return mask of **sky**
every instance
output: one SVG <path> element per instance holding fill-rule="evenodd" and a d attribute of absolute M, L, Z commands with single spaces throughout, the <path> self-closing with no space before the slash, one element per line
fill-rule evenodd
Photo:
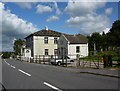
<path fill-rule="evenodd" d="M 103 2 L 96 2 L 96 0 L 92 0 L 95 2 L 88 2 L 88 0 L 83 0 L 86 2 L 82 2 L 82 0 L 80 2 L 72 1 L 71 0 L 67 2 L 55 2 L 57 1 L 49 2 L 0 2 L 0 15 L 2 15 L 2 17 L 0 19 L 0 24 L 2 27 L 2 51 L 13 51 L 13 46 L 14 40 L 19 39 L 23 39 L 30 34 L 43 29 L 44 29 L 46 25 L 48 28 L 49 29 L 60 32 L 70 34 L 75 34 L 79 33 L 85 35 L 89 35 L 94 32 L 99 32 L 108 31 L 111 27 L 113 22 L 118 19 L 118 2 L 106 2 L 103 0 Z"/>

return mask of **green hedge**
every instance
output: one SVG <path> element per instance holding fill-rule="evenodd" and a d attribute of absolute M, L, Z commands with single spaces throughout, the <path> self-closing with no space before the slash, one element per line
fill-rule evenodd
<path fill-rule="evenodd" d="M 87 60 L 90 61 L 88 60 L 100 61 L 100 59 L 103 55 L 107 54 L 106 55 L 110 54 L 112 57 L 112 61 L 119 61 L 120 63 L 120 57 L 118 56 L 116 51 L 109 51 L 101 52 L 97 52 L 97 55 L 93 55 L 93 51 L 90 52 L 88 57 L 80 58 L 81 59 Z"/>

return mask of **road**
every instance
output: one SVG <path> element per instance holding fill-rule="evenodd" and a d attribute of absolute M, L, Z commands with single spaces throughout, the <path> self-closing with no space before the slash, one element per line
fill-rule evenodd
<path fill-rule="evenodd" d="M 65 70 L 60 67 L 56 66 L 48 65 L 39 64 L 29 63 L 13 60 L 5 60 L 3 61 L 2 62 L 3 72 L 2 77 L 3 85 L 4 85 L 6 89 L 54 89 L 60 91 L 61 91 L 64 89 L 118 89 L 118 78 L 108 77 L 101 76 L 97 75 L 87 74 L 76 72 Z"/>

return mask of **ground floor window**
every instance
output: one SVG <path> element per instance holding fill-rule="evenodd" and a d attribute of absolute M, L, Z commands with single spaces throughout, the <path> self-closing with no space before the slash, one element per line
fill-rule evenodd
<path fill-rule="evenodd" d="M 54 49 L 54 55 L 58 55 L 58 49 Z"/>
<path fill-rule="evenodd" d="M 48 49 L 45 49 L 45 55 L 49 55 Z"/>

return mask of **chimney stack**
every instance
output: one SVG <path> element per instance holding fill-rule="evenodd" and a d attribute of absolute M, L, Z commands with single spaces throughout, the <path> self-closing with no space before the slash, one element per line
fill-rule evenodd
<path fill-rule="evenodd" d="M 48 27 L 46 25 L 45 30 L 48 30 Z"/>

